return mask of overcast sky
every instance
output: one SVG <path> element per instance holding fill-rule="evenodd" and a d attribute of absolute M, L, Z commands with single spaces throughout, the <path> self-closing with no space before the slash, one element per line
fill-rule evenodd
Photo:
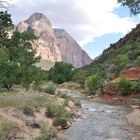
<path fill-rule="evenodd" d="M 125 8 L 124 7 L 124 11 L 121 9 L 117 2 L 117 0 L 13 0 L 13 7 L 10 8 L 10 12 L 12 15 L 13 20 L 15 24 L 26 19 L 33 13 L 37 12 L 45 14 L 50 20 L 52 22 L 53 26 L 53 27 L 62 28 L 64 29 L 78 41 L 81 46 L 87 51 L 92 58 L 93 58 L 99 54 L 97 52 L 93 53 L 95 48 L 97 49 L 97 47 L 101 50 L 107 46 L 93 46 L 95 47 L 93 48 L 91 43 L 95 43 L 96 39 L 104 37 L 106 35 L 117 35 L 119 38 L 118 34 L 121 36 L 127 33 L 134 27 L 135 27 L 138 21 L 134 17 L 130 17 L 130 15 L 128 14 L 123 14 L 123 12 L 126 12 L 125 10 L 129 11 Z M 122 12 L 117 11 L 120 9 L 121 11 Z M 91 48 L 88 47 L 90 46 Z"/>

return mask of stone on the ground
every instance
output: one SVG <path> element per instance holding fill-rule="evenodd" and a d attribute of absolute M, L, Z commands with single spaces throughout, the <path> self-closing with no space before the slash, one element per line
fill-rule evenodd
<path fill-rule="evenodd" d="M 129 122 L 134 124 L 140 126 L 140 110 L 138 109 L 134 109 L 133 112 L 128 115 L 127 114 L 127 118 Z"/>

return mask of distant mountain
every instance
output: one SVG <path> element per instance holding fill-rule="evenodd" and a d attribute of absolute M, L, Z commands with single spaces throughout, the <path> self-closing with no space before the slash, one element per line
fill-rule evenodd
<path fill-rule="evenodd" d="M 54 33 L 56 38 L 56 43 L 61 53 L 61 57 L 64 62 L 73 64 L 76 67 L 81 67 L 91 63 L 91 59 L 90 58 L 85 51 L 83 51 L 79 45 L 65 30 L 61 29 L 54 29 Z"/>
<path fill-rule="evenodd" d="M 42 60 L 53 61 L 51 62 L 59 61 L 63 61 L 67 63 L 70 63 L 77 68 L 90 64 L 92 61 L 85 51 L 83 51 L 76 41 L 67 33 L 62 29 L 54 29 L 53 31 L 52 25 L 49 19 L 44 15 L 40 13 L 34 13 L 26 20 L 19 23 L 17 27 L 17 30 L 21 32 L 26 31 L 32 31 L 38 38 L 33 44 L 33 46 L 36 50 L 37 51 L 37 55 L 40 55 L 42 59 Z"/>
<path fill-rule="evenodd" d="M 110 47 L 103 51 L 104 52 L 91 63 L 91 64 L 80 69 L 79 70 L 74 77 L 75 77 L 75 81 L 77 81 L 81 83 L 84 82 L 87 77 L 91 75 L 98 74 L 101 76 L 105 84 L 114 79 L 120 74 L 124 71 L 132 67 L 136 67 L 136 61 L 139 59 L 140 55 L 140 25 L 139 23 L 136 27 L 123 38 L 122 38 L 117 42 L 113 44 L 110 44 Z"/>

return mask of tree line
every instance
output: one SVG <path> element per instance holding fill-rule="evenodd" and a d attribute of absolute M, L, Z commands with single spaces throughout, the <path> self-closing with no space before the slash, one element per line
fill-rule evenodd
<path fill-rule="evenodd" d="M 36 56 L 36 53 L 34 48 L 33 50 L 32 44 L 36 38 L 36 36 L 31 32 L 23 32 L 21 33 L 16 30 L 15 29 L 11 36 L 9 35 L 10 31 L 14 29 L 13 23 L 11 19 L 11 15 L 6 12 L 8 11 L 1 11 L 0 14 L 0 83 L 1 87 L 7 88 L 9 90 L 15 84 L 20 84 L 22 85 L 28 90 L 30 84 L 34 81 L 37 83 L 37 82 L 41 80 L 42 77 L 41 77 L 43 70 L 34 66 L 35 63 L 40 60 L 40 57 Z"/>

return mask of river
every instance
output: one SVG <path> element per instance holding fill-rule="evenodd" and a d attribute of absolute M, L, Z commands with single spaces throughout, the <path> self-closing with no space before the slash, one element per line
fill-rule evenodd
<path fill-rule="evenodd" d="M 126 116 L 128 113 L 127 108 L 123 106 L 116 106 L 104 104 L 96 102 L 92 102 L 88 100 L 84 97 L 79 94 L 71 93 L 69 93 L 69 97 L 70 96 L 75 100 L 80 100 L 81 104 L 81 109 L 78 111 L 81 112 L 83 114 L 82 118 L 73 123 L 71 127 L 65 131 L 63 135 L 59 136 L 60 137 L 55 139 L 58 140 L 111 140 L 109 139 L 116 140 L 135 140 L 133 137 L 133 131 L 131 127 L 127 122 L 126 120 Z"/>

